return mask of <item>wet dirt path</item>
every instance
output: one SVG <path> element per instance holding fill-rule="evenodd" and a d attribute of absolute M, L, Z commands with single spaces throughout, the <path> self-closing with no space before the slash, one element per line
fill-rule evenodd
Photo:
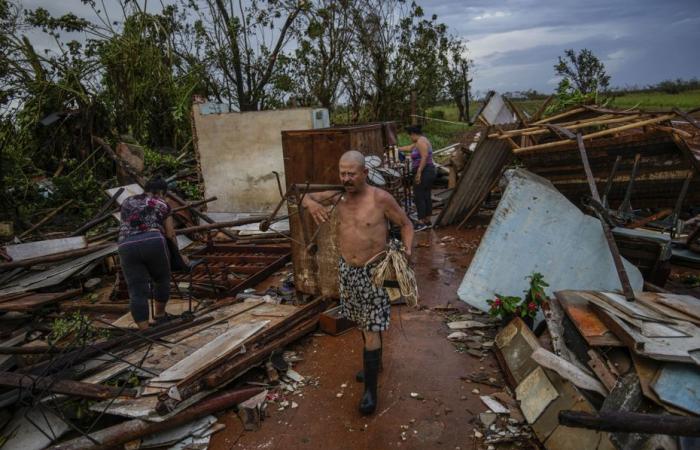
<path fill-rule="evenodd" d="M 466 310 L 466 305 L 457 299 L 456 291 L 484 230 L 480 228 L 456 231 L 452 228 L 434 231 L 424 231 L 416 234 L 415 265 L 423 309 L 416 310 L 403 306 L 393 306 L 391 328 L 385 337 L 384 370 L 379 379 L 379 407 L 373 416 L 363 417 L 356 411 L 362 392 L 362 385 L 355 382 L 354 375 L 361 366 L 362 342 L 360 334 L 354 330 L 338 337 L 316 334 L 305 339 L 293 348 L 305 359 L 295 365 L 295 370 L 304 376 L 319 379 L 319 385 L 301 388 L 301 396 L 288 397 L 299 406 L 278 411 L 273 403 L 268 405 L 269 415 L 257 432 L 243 432 L 242 424 L 234 413 L 227 413 L 220 419 L 227 427 L 212 438 L 210 449 L 336 449 L 369 450 L 398 448 L 407 449 L 471 449 L 479 447 L 473 437 L 478 414 L 486 410 L 478 396 L 498 391 L 490 387 L 461 380 L 460 376 L 482 371 L 500 379 L 497 363 L 492 354 L 487 352 L 482 359 L 458 351 L 446 338 L 449 333 L 441 308 L 448 306 Z M 476 388 L 480 394 L 471 392 Z"/>

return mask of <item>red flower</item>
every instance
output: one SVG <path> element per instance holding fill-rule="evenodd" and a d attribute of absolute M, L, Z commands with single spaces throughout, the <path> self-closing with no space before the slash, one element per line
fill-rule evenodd
<path fill-rule="evenodd" d="M 493 305 L 495 307 L 500 307 L 502 303 L 500 299 L 498 297 L 494 300 Z"/>
<path fill-rule="evenodd" d="M 527 306 L 529 311 L 535 311 L 537 309 L 537 305 L 533 302 L 530 302 Z"/>

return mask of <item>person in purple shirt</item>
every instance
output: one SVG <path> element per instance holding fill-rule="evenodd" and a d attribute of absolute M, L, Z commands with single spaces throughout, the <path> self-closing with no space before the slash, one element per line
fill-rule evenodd
<path fill-rule="evenodd" d="M 431 189 L 436 176 L 436 168 L 433 161 L 432 154 L 432 146 L 429 140 L 424 136 L 420 125 L 412 125 L 405 128 L 413 144 L 399 147 L 401 151 L 410 151 L 411 163 L 411 171 L 414 182 L 414 201 L 417 212 L 418 222 L 414 225 L 417 232 L 431 227 L 432 204 Z"/>

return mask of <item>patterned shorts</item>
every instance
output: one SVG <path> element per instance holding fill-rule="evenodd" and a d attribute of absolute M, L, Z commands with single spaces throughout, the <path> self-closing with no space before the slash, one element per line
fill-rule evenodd
<path fill-rule="evenodd" d="M 339 261 L 339 275 L 341 315 L 346 318 L 355 322 L 361 330 L 376 332 L 387 330 L 390 322 L 390 302 L 389 297 L 385 289 L 376 287 L 372 281 L 372 274 L 378 262 L 360 267 L 350 265 L 340 256 Z"/>

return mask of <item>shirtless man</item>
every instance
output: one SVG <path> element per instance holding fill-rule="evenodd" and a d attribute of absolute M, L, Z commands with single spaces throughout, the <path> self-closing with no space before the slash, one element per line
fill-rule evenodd
<path fill-rule="evenodd" d="M 402 240 L 408 257 L 411 253 L 414 231 L 411 221 L 389 192 L 368 185 L 366 181 L 368 173 L 362 153 L 352 150 L 344 153 L 339 162 L 340 179 L 346 190 L 336 207 L 339 221 L 338 239 L 340 252 L 339 273 L 341 315 L 357 323 L 363 334 L 364 344 L 363 359 L 365 391 L 359 407 L 361 414 L 371 414 L 377 407 L 377 378 L 381 362 L 381 332 L 388 329 L 390 318 L 390 303 L 385 289 L 376 287 L 371 280 L 373 272 L 380 259 L 376 257 L 386 250 L 388 238 L 388 221 L 400 226 Z M 303 204 L 319 226 L 329 220 L 329 214 L 323 204 L 328 202 L 338 193 L 334 192 L 308 193 L 304 198 Z"/>

